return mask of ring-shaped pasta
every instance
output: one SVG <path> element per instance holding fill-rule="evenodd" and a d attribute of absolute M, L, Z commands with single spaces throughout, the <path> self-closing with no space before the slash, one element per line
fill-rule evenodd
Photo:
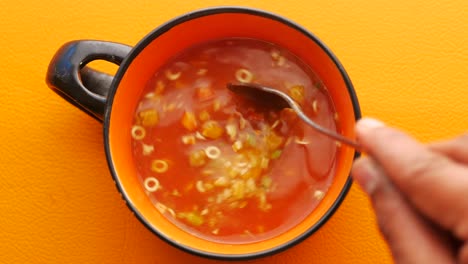
<path fill-rule="evenodd" d="M 144 185 L 145 189 L 149 192 L 153 192 L 157 191 L 160 187 L 160 183 L 159 182 L 156 178 L 152 177 L 149 177 L 144 180 Z"/>
<path fill-rule="evenodd" d="M 168 163 L 166 161 L 162 160 L 154 160 L 151 165 L 152 172 L 153 171 L 157 173 L 163 173 L 167 171 L 168 169 Z"/>
<path fill-rule="evenodd" d="M 220 149 L 218 147 L 214 146 L 209 146 L 205 149 L 205 153 L 208 158 L 212 159 L 216 159 L 220 157 L 221 153 Z"/>
<path fill-rule="evenodd" d="M 134 125 L 131 130 L 131 134 L 134 139 L 137 140 L 142 140 L 146 135 L 146 131 L 143 126 L 138 125 Z"/>
<path fill-rule="evenodd" d="M 253 79 L 253 75 L 249 70 L 245 69 L 238 69 L 235 74 L 236 79 L 240 82 L 243 83 L 250 83 Z"/>
<path fill-rule="evenodd" d="M 181 72 L 180 71 L 176 72 L 173 72 L 169 70 L 168 69 L 165 73 L 167 79 L 171 80 L 172 81 L 176 80 L 181 76 Z"/>

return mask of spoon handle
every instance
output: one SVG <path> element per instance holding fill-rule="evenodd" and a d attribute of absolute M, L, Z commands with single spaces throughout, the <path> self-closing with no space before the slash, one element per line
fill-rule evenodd
<path fill-rule="evenodd" d="M 312 127 L 317 131 L 342 143 L 343 143 L 355 149 L 356 150 L 361 152 L 361 147 L 359 143 L 354 140 L 348 138 L 339 134 L 338 133 L 327 129 L 317 124 L 308 117 L 297 104 L 296 102 L 291 100 L 290 105 L 300 118 L 305 122 Z"/>

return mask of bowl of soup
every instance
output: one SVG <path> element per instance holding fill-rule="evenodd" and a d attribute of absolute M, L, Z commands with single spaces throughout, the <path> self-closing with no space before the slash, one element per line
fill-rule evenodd
<path fill-rule="evenodd" d="M 359 106 L 350 80 L 343 67 L 332 53 L 316 36 L 294 23 L 278 15 L 259 10 L 240 7 L 218 7 L 195 11 L 172 20 L 154 30 L 133 47 L 111 42 L 95 41 L 76 41 L 65 44 L 56 54 L 50 65 L 47 80 L 50 87 L 68 101 L 103 123 L 106 154 L 111 174 L 127 205 L 148 229 L 172 245 L 188 252 L 206 257 L 224 259 L 243 259 L 259 257 L 279 252 L 307 238 L 329 219 L 345 197 L 351 183 L 349 173 L 353 160 L 357 155 L 354 150 L 320 134 L 302 122 L 292 110 L 267 107 L 235 95 L 226 88 L 227 83 L 249 83 L 265 85 L 288 93 L 303 109 L 306 114 L 320 125 L 348 137 L 354 137 L 354 123 L 360 116 Z M 88 69 L 85 65 L 94 59 L 104 59 L 121 65 L 114 77 Z"/>

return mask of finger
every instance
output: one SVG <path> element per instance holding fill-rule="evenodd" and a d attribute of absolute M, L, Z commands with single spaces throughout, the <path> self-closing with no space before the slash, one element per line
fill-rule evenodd
<path fill-rule="evenodd" d="M 458 256 L 458 263 L 467 264 L 468 264 L 468 242 L 466 242 L 461 248 L 461 249 Z"/>
<path fill-rule="evenodd" d="M 387 127 L 373 119 L 364 119 L 357 123 L 356 132 L 359 140 L 364 150 L 378 162 L 390 179 L 394 183 L 407 199 L 426 216 L 436 223 L 451 230 L 457 237 L 464 240 L 468 239 L 468 200 L 466 196 L 468 188 L 468 168 L 452 161 L 443 155 L 433 151 L 401 132 L 395 129 Z"/>
<path fill-rule="evenodd" d="M 445 236 L 442 235 L 417 213 L 389 181 L 380 167 L 373 161 L 369 158 L 362 158 L 355 162 L 352 170 L 352 174 L 354 178 L 370 196 L 376 214 L 379 227 L 392 252 L 395 263 L 453 263 L 455 259 L 454 252 L 447 241 Z"/>
<path fill-rule="evenodd" d="M 462 163 L 468 163 L 468 134 L 465 134 L 451 140 L 437 142 L 429 144 L 428 143 L 428 147 L 432 150 L 447 156 L 453 160 Z"/>

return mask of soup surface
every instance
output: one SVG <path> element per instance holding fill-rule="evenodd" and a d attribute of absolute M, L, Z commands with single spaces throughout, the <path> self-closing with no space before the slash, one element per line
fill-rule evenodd
<path fill-rule="evenodd" d="M 335 142 L 319 134 L 299 120 L 289 108 L 280 110 L 257 105 L 232 93 L 225 86 L 231 82 L 258 83 L 286 91 L 301 105 L 308 116 L 321 125 L 333 130 L 337 129 L 338 116 L 321 81 L 303 62 L 286 50 L 273 44 L 256 40 L 239 38 L 214 41 L 191 48 L 176 56 L 159 70 L 147 84 L 135 113 L 134 125 L 131 130 L 134 156 L 142 186 L 157 209 L 170 221 L 182 229 L 202 238 L 223 243 L 247 243 L 268 239 L 288 230 L 300 222 L 311 213 L 326 193 L 335 172 L 335 156 L 340 147 Z"/>

